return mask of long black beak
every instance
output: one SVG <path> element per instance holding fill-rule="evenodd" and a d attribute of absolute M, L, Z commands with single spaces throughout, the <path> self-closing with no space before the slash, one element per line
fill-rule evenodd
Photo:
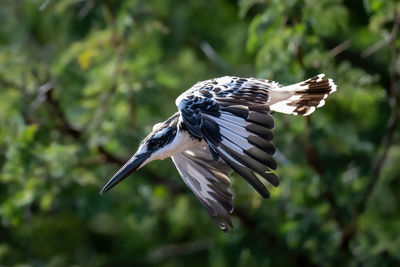
<path fill-rule="evenodd" d="M 143 154 L 136 155 L 136 154 L 118 171 L 107 183 L 102 189 L 99 194 L 104 194 L 126 178 L 140 167 L 143 162 L 150 156 L 150 153 L 141 153 Z"/>

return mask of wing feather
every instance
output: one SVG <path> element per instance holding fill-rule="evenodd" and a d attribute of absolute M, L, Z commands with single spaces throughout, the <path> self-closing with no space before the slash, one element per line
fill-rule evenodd
<path fill-rule="evenodd" d="M 251 78 L 224 77 L 198 83 L 179 97 L 176 102 L 186 127 L 193 135 L 202 139 L 206 142 L 215 162 L 220 158 L 241 176 L 247 180 L 263 197 L 268 197 L 269 193 L 264 184 L 258 179 L 257 174 L 265 179 L 275 186 L 279 184 L 278 178 L 271 171 L 276 169 L 276 163 L 273 157 L 275 149 L 272 143 L 273 135 L 274 121 L 267 104 L 271 88 L 280 87 L 277 83 Z M 218 198 L 214 195 L 214 200 Z M 214 193 L 218 194 L 215 189 Z"/>
<path fill-rule="evenodd" d="M 233 210 L 233 196 L 228 190 L 230 185 L 230 181 L 228 176 L 231 170 L 223 161 L 214 161 L 214 160 L 206 144 L 203 142 L 198 146 L 193 149 L 185 151 L 171 157 L 182 178 L 209 213 L 219 225 L 222 230 L 228 231 L 229 227 L 233 227 L 229 215 Z"/>

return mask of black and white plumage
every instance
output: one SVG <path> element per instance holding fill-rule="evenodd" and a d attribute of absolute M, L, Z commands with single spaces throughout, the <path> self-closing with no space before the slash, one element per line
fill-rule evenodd
<path fill-rule="evenodd" d="M 269 192 L 259 177 L 263 178 L 275 186 L 279 186 L 279 180 L 273 171 L 278 167 L 274 159 L 275 148 L 272 142 L 273 137 L 274 121 L 271 111 L 304 116 L 311 114 L 315 109 L 324 105 L 327 96 L 336 91 L 336 86 L 331 79 L 324 78 L 322 74 L 302 82 L 287 86 L 283 86 L 273 81 L 251 78 L 242 78 L 229 76 L 203 81 L 196 84 L 177 98 L 176 103 L 179 111 L 163 123 L 156 124 L 150 134 L 142 141 L 138 150 L 128 162 L 118 171 L 102 189 L 101 193 L 105 193 L 136 170 L 153 160 L 171 157 L 181 176 L 185 182 L 222 229 L 226 232 L 232 225 L 229 214 L 233 211 L 233 196 L 229 191 L 230 181 L 229 176 L 232 170 L 244 178 L 264 198 L 269 198 Z"/>

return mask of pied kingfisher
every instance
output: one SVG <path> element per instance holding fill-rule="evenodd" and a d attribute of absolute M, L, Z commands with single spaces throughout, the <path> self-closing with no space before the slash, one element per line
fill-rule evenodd
<path fill-rule="evenodd" d="M 232 170 L 236 172 L 245 179 L 264 198 L 269 198 L 269 192 L 258 176 L 263 177 L 274 186 L 278 186 L 279 180 L 273 172 L 277 167 L 274 157 L 275 148 L 272 142 L 273 136 L 274 120 L 271 111 L 306 116 L 312 113 L 318 107 L 323 106 L 328 95 L 336 91 L 336 86 L 331 79 L 324 78 L 324 73 L 302 82 L 287 86 L 283 86 L 276 82 L 262 79 L 226 76 L 199 82 L 178 97 L 175 101 L 179 111 L 164 122 L 154 125 L 153 130 L 140 144 L 139 149 L 130 159 L 109 181 L 103 188 L 100 193 L 105 193 L 131 174 L 151 161 L 171 157 L 173 162 L 184 181 L 218 224 L 222 230 L 228 231 L 228 226 L 233 227 L 229 215 L 233 210 L 233 196 L 228 190 L 230 183 L 229 176 Z"/>

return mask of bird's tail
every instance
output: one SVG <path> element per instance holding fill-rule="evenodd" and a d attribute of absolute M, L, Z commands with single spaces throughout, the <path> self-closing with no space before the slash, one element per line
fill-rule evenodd
<path fill-rule="evenodd" d="M 299 83 L 287 86 L 273 88 L 269 95 L 269 105 L 271 110 L 283 113 L 290 114 L 307 116 L 314 112 L 316 108 L 323 106 L 328 95 L 336 91 L 336 86 L 332 79 L 324 78 L 325 74 L 319 74 L 319 75 Z"/>

